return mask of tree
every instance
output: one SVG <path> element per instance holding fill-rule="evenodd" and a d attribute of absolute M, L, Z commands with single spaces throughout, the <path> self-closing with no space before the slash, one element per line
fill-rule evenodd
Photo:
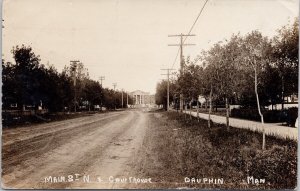
<path fill-rule="evenodd" d="M 205 54 L 205 55 L 203 59 L 204 70 L 203 91 L 204 95 L 209 98 L 209 110 L 208 121 L 208 125 L 209 129 L 211 126 L 211 122 L 210 124 L 211 118 L 212 106 L 213 98 L 214 94 L 217 95 L 218 88 L 220 80 L 219 69 L 219 65 L 221 61 L 221 55 L 219 54 L 222 50 L 222 47 L 220 42 L 216 44 Z"/>
<path fill-rule="evenodd" d="M 40 71 L 39 69 L 40 65 L 39 64 L 40 60 L 39 56 L 36 56 L 32 50 L 33 49 L 29 46 L 27 47 L 23 45 L 21 47 L 17 46 L 13 47 L 12 51 L 13 57 L 15 61 L 14 76 L 17 83 L 16 84 L 15 94 L 16 96 L 16 100 L 19 106 L 22 106 L 22 110 L 26 109 L 25 108 L 25 105 L 29 105 L 36 104 L 40 101 L 38 96 L 39 88 L 39 79 L 36 78 L 37 74 L 38 76 Z"/>
<path fill-rule="evenodd" d="M 165 80 L 160 81 L 162 82 L 157 83 L 156 88 L 155 101 L 157 105 L 163 105 L 164 109 L 167 109 L 167 81 Z"/>
<path fill-rule="evenodd" d="M 184 72 L 178 78 L 178 85 L 183 93 L 183 95 L 187 103 L 189 103 L 190 107 L 190 115 L 191 113 L 192 107 L 192 103 L 197 102 L 197 118 L 199 118 L 199 107 L 198 98 L 202 91 L 203 77 L 203 71 L 204 73 L 203 67 L 194 63 L 190 61 L 189 57 L 188 56 L 186 60 L 184 63 Z"/>
<path fill-rule="evenodd" d="M 86 100 L 88 103 L 88 107 L 90 111 L 91 106 L 98 105 L 102 104 L 101 103 L 102 96 L 103 92 L 103 90 L 101 86 L 98 82 L 88 79 L 87 78 L 85 87 L 83 89 L 83 100 Z"/>
<path fill-rule="evenodd" d="M 65 67 L 64 69 L 73 82 L 73 88 L 72 86 L 73 91 L 74 109 L 75 113 L 77 106 L 81 103 L 79 103 L 83 98 L 83 90 L 89 77 L 88 70 L 84 67 L 83 63 L 79 62 L 71 62 L 69 67 Z"/>
<path fill-rule="evenodd" d="M 283 27 L 279 30 L 277 35 L 273 38 L 274 48 L 273 55 L 275 66 L 278 70 L 280 75 L 281 81 L 280 85 L 281 89 L 281 94 L 282 110 L 284 107 L 284 98 L 286 95 L 290 95 L 298 91 L 298 74 L 299 60 L 298 56 L 299 46 L 299 23 L 297 18 L 292 25 L 287 25 Z"/>
<path fill-rule="evenodd" d="M 242 56 L 244 59 L 245 64 L 246 68 L 244 69 L 252 71 L 253 74 L 254 72 L 254 88 L 256 97 L 257 105 L 258 112 L 261 118 L 261 123 L 264 124 L 264 118 L 261 110 L 261 106 L 258 92 L 259 76 L 261 72 L 264 68 L 266 63 L 270 62 L 270 58 L 271 44 L 267 38 L 262 36 L 258 31 L 253 31 L 253 32 L 247 35 L 244 39 L 243 47 L 242 52 Z M 265 131 L 263 128 L 263 141 L 262 148 L 264 151 L 265 147 Z"/>
<path fill-rule="evenodd" d="M 4 109 L 8 109 L 11 104 L 17 103 L 17 91 L 16 86 L 17 88 L 17 82 L 15 79 L 15 67 L 12 63 L 8 62 L 5 62 L 3 59 L 2 61 L 2 80 L 3 84 L 2 89 L 2 97 L 3 107 Z"/>

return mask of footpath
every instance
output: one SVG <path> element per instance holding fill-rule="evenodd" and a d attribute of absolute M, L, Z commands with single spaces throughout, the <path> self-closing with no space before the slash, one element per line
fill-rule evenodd
<path fill-rule="evenodd" d="M 273 135 L 278 136 L 282 138 L 289 138 L 297 141 L 298 139 L 298 128 L 290 127 L 286 126 L 282 126 L 278 124 L 270 123 L 261 124 L 260 122 L 253 121 L 241 119 L 233 118 L 229 118 L 229 125 L 233 127 L 240 128 L 249 129 L 253 131 L 255 131 L 262 132 L 264 128 L 265 130 L 266 135 Z M 214 123 L 225 124 L 226 124 L 226 117 L 222 116 L 215 115 L 211 115 L 211 119 Z M 199 113 L 200 118 L 208 120 L 208 114 L 203 113 Z M 191 114 L 192 116 L 197 117 L 197 112 L 192 111 Z M 183 111 L 189 114 L 190 114 L 190 111 Z"/>

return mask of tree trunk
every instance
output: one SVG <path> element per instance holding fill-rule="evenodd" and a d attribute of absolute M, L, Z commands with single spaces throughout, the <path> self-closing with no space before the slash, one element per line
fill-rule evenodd
<path fill-rule="evenodd" d="M 184 95 L 180 94 L 180 110 L 181 114 L 183 111 L 183 106 L 184 108 L 183 103 L 183 96 Z"/>
<path fill-rule="evenodd" d="M 192 119 L 192 100 L 190 103 L 190 119 Z"/>
<path fill-rule="evenodd" d="M 209 103 L 210 105 L 209 109 L 208 124 L 208 128 L 211 128 L 211 122 L 210 124 L 211 119 L 212 105 L 212 85 L 211 87 L 209 99 Z"/>
<path fill-rule="evenodd" d="M 184 107 L 185 113 L 184 111 L 185 114 L 184 115 L 186 120 L 187 110 L 187 105 L 185 103 Z"/>
<path fill-rule="evenodd" d="M 217 107 L 217 101 L 215 104 L 215 111 L 216 113 L 218 108 Z"/>
<path fill-rule="evenodd" d="M 226 104 L 226 125 L 228 132 L 229 130 L 229 107 L 228 98 L 227 97 L 225 98 Z"/>
<path fill-rule="evenodd" d="M 255 70 L 254 68 L 255 72 L 255 91 L 257 103 L 258 111 L 261 118 L 261 122 L 264 126 L 264 120 L 262 112 L 261 113 L 260 103 L 259 99 L 257 85 L 258 87 L 257 72 L 256 63 L 255 65 Z M 262 150 L 265 150 L 265 129 L 263 125 L 263 137 Z"/>
<path fill-rule="evenodd" d="M 199 101 L 197 99 L 197 119 L 199 123 Z"/>
<path fill-rule="evenodd" d="M 282 74 L 282 96 L 281 94 L 282 98 L 282 106 L 281 110 L 285 109 L 284 108 L 284 78 Z"/>

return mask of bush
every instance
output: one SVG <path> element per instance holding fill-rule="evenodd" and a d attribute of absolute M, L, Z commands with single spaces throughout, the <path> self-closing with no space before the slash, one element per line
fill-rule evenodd
<path fill-rule="evenodd" d="M 250 160 L 251 162 L 249 166 L 249 172 L 252 176 L 257 177 L 263 177 L 274 184 L 273 187 L 278 187 L 282 186 L 288 189 L 294 189 L 295 179 L 290 177 L 297 177 L 296 167 L 297 169 L 297 158 L 295 150 L 296 150 L 296 145 L 290 148 L 286 146 L 280 146 L 274 145 L 271 149 L 264 151 L 257 151 L 255 156 Z M 282 180 L 287 180 L 284 184 Z"/>
<path fill-rule="evenodd" d="M 298 108 L 296 107 L 291 107 L 290 109 L 289 107 L 287 111 L 286 109 L 286 114 L 287 112 L 286 117 L 287 115 L 286 120 L 286 121 L 289 126 L 293 126 L 294 127 L 296 120 L 298 116 Z"/>
<path fill-rule="evenodd" d="M 294 107 L 293 108 L 289 108 L 284 110 L 262 110 L 263 115 L 264 117 L 264 121 L 268 123 L 272 123 L 285 122 L 290 126 L 294 126 L 296 119 L 298 115 L 298 108 Z M 231 117 L 241 118 L 244 119 L 256 121 L 261 121 L 261 119 L 257 109 L 255 108 L 241 108 L 239 109 L 235 108 L 231 110 Z"/>

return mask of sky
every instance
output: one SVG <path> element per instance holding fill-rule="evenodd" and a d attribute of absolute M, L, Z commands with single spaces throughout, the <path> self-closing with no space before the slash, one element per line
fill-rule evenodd
<path fill-rule="evenodd" d="M 40 55 L 42 64 L 51 64 L 61 71 L 65 65 L 69 65 L 71 60 L 80 60 L 89 71 L 90 78 L 98 80 L 100 76 L 106 76 L 102 86 L 113 89 L 113 83 L 117 83 L 116 89 L 127 91 L 141 90 L 154 94 L 157 82 L 166 77 L 161 69 L 172 67 L 179 47 L 168 46 L 168 44 L 179 44 L 179 37 L 167 37 L 174 34 L 188 33 L 203 5 L 206 0 L 3 0 L 3 11 L 2 15 L 4 28 L 2 34 L 3 59 L 14 63 L 11 52 L 12 46 L 21 45 L 31 46 L 36 55 Z M 271 37 L 275 35 L 277 30 L 295 19 L 299 14 L 299 0 L 209 0 L 191 33 L 196 35 L 187 39 L 185 43 L 192 43 L 197 45 L 184 47 L 183 52 L 184 56 L 190 56 L 192 60 L 203 50 L 207 50 L 215 43 L 229 38 L 234 33 L 246 34 L 254 30 L 259 30 L 264 35 Z M 179 58 L 172 68 L 179 70 Z"/>

